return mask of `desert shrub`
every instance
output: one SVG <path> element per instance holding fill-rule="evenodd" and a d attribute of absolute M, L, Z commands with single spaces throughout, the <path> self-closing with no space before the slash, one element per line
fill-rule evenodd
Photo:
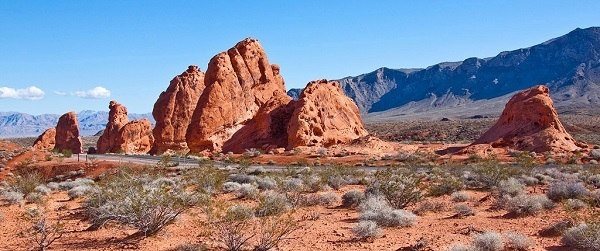
<path fill-rule="evenodd" d="M 377 238 L 381 236 L 382 235 L 382 231 L 380 227 L 378 226 L 376 222 L 368 220 L 361 220 L 359 223 L 352 228 L 352 231 L 355 236 L 358 240 L 365 240 Z"/>
<path fill-rule="evenodd" d="M 46 215 L 40 212 L 41 213 L 29 214 L 27 213 L 23 214 L 26 221 L 32 224 L 22 233 L 34 244 L 34 249 L 41 250 L 47 250 L 48 247 L 57 240 L 60 239 L 65 232 L 65 228 L 63 223 L 59 220 L 53 221 L 49 219 Z"/>
<path fill-rule="evenodd" d="M 379 225 L 387 227 L 406 227 L 415 225 L 417 222 L 417 216 L 410 212 L 400 209 L 395 209 L 390 206 L 386 200 L 382 197 L 378 197 L 370 196 L 372 197 L 367 197 L 364 201 L 360 203 L 359 208 L 360 213 L 359 220 L 370 220 L 375 222 Z"/>
<path fill-rule="evenodd" d="M 578 199 L 568 199 L 566 202 L 566 206 L 570 209 L 575 210 L 579 210 L 583 209 L 587 207 L 587 205 L 585 202 Z"/>
<path fill-rule="evenodd" d="M 326 180 L 325 182 L 319 175 L 315 174 L 311 174 L 309 175 L 302 175 L 300 179 L 301 179 L 305 189 L 309 192 L 311 192 L 315 193 L 321 190 L 326 190 L 323 188 L 327 186 Z"/>
<path fill-rule="evenodd" d="M 570 181 L 556 181 L 551 183 L 546 193 L 549 198 L 554 201 L 561 201 L 566 199 L 570 199 L 581 198 L 586 197 L 590 192 L 585 186 L 582 182 Z"/>
<path fill-rule="evenodd" d="M 482 188 L 489 189 L 495 187 L 497 187 L 502 180 L 506 180 L 509 178 L 518 176 L 523 171 L 520 168 L 500 163 L 493 159 L 489 159 L 479 163 L 473 169 L 474 181 L 471 185 L 479 186 Z"/>
<path fill-rule="evenodd" d="M 288 238 L 289 235 L 302 227 L 291 214 L 283 215 L 284 214 L 267 217 L 261 217 L 258 221 L 258 230 L 256 238 L 257 239 L 256 244 L 254 247 L 254 251 L 265 251 L 270 250 L 278 246 L 281 241 Z"/>
<path fill-rule="evenodd" d="M 265 216 L 280 215 L 289 210 L 290 206 L 287 201 L 285 196 L 281 194 L 274 192 L 269 192 L 264 194 L 259 197 L 259 201 L 257 206 L 255 209 L 257 216 L 263 217 Z"/>
<path fill-rule="evenodd" d="M 481 251 L 500 251 L 504 249 L 504 244 L 501 234 L 491 231 L 487 231 L 480 234 L 475 235 L 473 241 L 472 245 L 476 250 Z"/>
<path fill-rule="evenodd" d="M 67 158 L 73 157 L 72 156 L 73 154 L 71 150 L 67 149 L 62 149 L 61 153 L 62 155 L 63 156 Z"/>
<path fill-rule="evenodd" d="M 252 209 L 244 205 L 233 205 L 224 212 L 216 211 L 209 211 L 208 215 L 209 219 L 210 225 L 214 231 L 216 238 L 225 244 L 228 250 L 233 251 L 242 249 L 253 236 L 257 235 L 249 230 L 251 230 L 252 225 L 251 221 L 254 216 L 254 213 Z"/>
<path fill-rule="evenodd" d="M 449 251 L 478 251 L 473 248 L 474 247 L 468 246 L 466 246 L 462 244 L 454 244 L 450 246 Z"/>
<path fill-rule="evenodd" d="M 169 186 L 164 183 L 154 183 L 153 181 L 160 176 L 149 172 L 135 171 L 129 168 L 123 168 L 113 175 L 107 178 L 97 185 L 91 188 L 88 192 L 84 207 L 94 227 L 100 227 L 111 221 L 115 221 L 126 225 L 130 225 L 146 236 L 154 234 L 170 223 L 174 221 L 176 217 L 184 211 L 187 206 L 194 203 L 194 199 L 183 187 L 177 186 Z"/>
<path fill-rule="evenodd" d="M 44 195 L 36 192 L 31 192 L 33 193 L 30 193 L 25 196 L 25 200 L 30 203 L 41 204 L 45 203 L 45 199 Z"/>
<path fill-rule="evenodd" d="M 234 173 L 236 174 L 232 174 L 227 177 L 227 181 L 231 182 L 235 182 L 241 184 L 247 184 L 256 183 L 257 177 L 252 175 L 250 175 L 243 173 Z"/>
<path fill-rule="evenodd" d="M 93 185 L 94 183 L 94 181 L 90 179 L 86 178 L 78 178 L 73 181 L 65 181 L 58 183 L 58 188 L 61 190 L 69 190 L 79 186 L 84 187 L 88 187 Z"/>
<path fill-rule="evenodd" d="M 509 212 L 519 216 L 526 215 L 534 215 L 544 209 L 550 209 L 555 205 L 544 195 L 527 195 L 523 194 L 514 197 L 507 200 L 505 207 Z"/>
<path fill-rule="evenodd" d="M 51 191 L 51 189 L 44 185 L 39 185 L 34 188 L 34 192 L 44 195 L 49 195 Z"/>
<path fill-rule="evenodd" d="M 585 250 L 591 250 L 596 251 L 600 250 L 600 224 L 598 223 L 586 224 L 588 223 L 583 223 L 579 225 L 568 229 L 563 234 L 562 242 L 567 245 L 573 247 Z"/>
<path fill-rule="evenodd" d="M 58 190 L 60 189 L 59 184 L 60 183 L 54 182 L 48 182 L 50 183 L 46 184 L 46 188 L 47 187 L 52 190 Z"/>
<path fill-rule="evenodd" d="M 281 190 L 286 197 L 287 201 L 293 206 L 299 206 L 302 201 L 303 196 L 302 195 L 305 186 L 304 185 L 302 180 L 297 178 L 293 178 L 291 179 L 287 179 L 282 182 Z"/>
<path fill-rule="evenodd" d="M 261 178 L 256 179 L 256 183 L 259 189 L 262 190 L 273 190 L 277 189 L 277 181 L 271 177 L 265 177 Z"/>
<path fill-rule="evenodd" d="M 532 240 L 523 234 L 514 232 L 507 232 L 502 234 L 504 235 L 506 242 L 506 246 L 511 249 L 514 250 L 524 251 L 525 250 L 529 250 L 534 244 Z"/>
<path fill-rule="evenodd" d="M 10 204 L 21 204 L 23 199 L 24 199 L 24 194 L 19 192 L 13 191 L 5 191 L 0 194 L 4 201 L 8 202 Z"/>
<path fill-rule="evenodd" d="M 28 168 L 24 168 L 16 171 L 14 176 L 10 177 L 8 180 L 9 188 L 8 190 L 17 192 L 21 193 L 26 196 L 30 193 L 34 192 L 37 186 L 43 184 L 44 180 L 42 176 L 36 170 Z"/>
<path fill-rule="evenodd" d="M 401 209 L 418 202 L 421 198 L 423 188 L 420 183 L 420 177 L 413 173 L 397 171 L 387 168 L 389 169 L 377 171 L 367 189 L 371 189 L 374 193 L 383 195 L 385 199 L 393 208 Z"/>
<path fill-rule="evenodd" d="M 200 162 L 200 167 L 188 170 L 184 175 L 184 180 L 186 185 L 190 185 L 194 187 L 196 191 L 209 194 L 214 194 L 220 190 L 227 177 L 226 173 L 219 170 L 215 167 L 211 165 L 207 165 Z"/>
<path fill-rule="evenodd" d="M 537 178 L 527 175 L 522 175 L 520 178 L 521 181 L 527 186 L 533 186 L 539 184 L 540 182 Z"/>
<path fill-rule="evenodd" d="M 498 188 L 501 196 L 503 195 L 507 195 L 511 197 L 513 197 L 518 195 L 524 193 L 525 185 L 521 183 L 518 179 L 511 177 L 506 180 L 499 181 Z"/>
<path fill-rule="evenodd" d="M 222 191 L 226 193 L 229 193 L 234 192 L 240 189 L 242 185 L 241 184 L 236 182 L 232 182 L 228 181 L 228 182 L 223 183 L 222 187 Z"/>
<path fill-rule="evenodd" d="M 450 177 L 443 178 L 439 180 L 440 181 L 432 185 L 428 188 L 428 195 L 431 196 L 439 196 L 447 194 L 451 194 L 458 191 L 463 190 L 465 186 L 462 180 L 458 178 L 453 176 L 448 176 Z"/>
<path fill-rule="evenodd" d="M 463 218 L 461 217 L 474 216 L 475 214 L 475 209 L 470 206 L 466 204 L 459 204 L 454 206 L 454 210 L 456 217 Z"/>
<path fill-rule="evenodd" d="M 458 191 L 460 192 L 455 192 L 451 194 L 451 200 L 455 202 L 463 202 L 468 201 L 471 197 L 468 192 L 462 191 Z"/>
<path fill-rule="evenodd" d="M 416 208 L 414 209 L 414 213 L 418 215 L 424 215 L 429 212 L 432 212 L 437 213 L 442 212 L 446 210 L 447 206 L 446 203 L 427 200 L 421 202 L 417 204 Z"/>
<path fill-rule="evenodd" d="M 253 199 L 257 198 L 259 191 L 254 185 L 250 184 L 242 184 L 239 189 L 233 192 L 236 197 L 244 199 L 244 198 Z"/>
<path fill-rule="evenodd" d="M 330 207 L 336 205 L 339 201 L 339 200 L 338 196 L 334 193 L 330 193 L 332 192 L 328 193 L 324 193 L 319 196 L 319 205 Z"/>
<path fill-rule="evenodd" d="M 343 186 L 355 184 L 359 184 L 366 174 L 363 170 L 352 167 L 347 167 L 339 165 L 331 165 L 333 166 L 328 166 L 318 171 L 318 175 L 322 183 L 329 185 L 332 189 L 338 190 Z"/>
<path fill-rule="evenodd" d="M 359 190 L 351 190 L 347 192 L 342 196 L 342 206 L 345 207 L 354 207 L 358 206 L 361 201 L 364 200 L 365 196 L 363 192 Z"/>
<path fill-rule="evenodd" d="M 76 198 L 83 197 L 90 188 L 89 186 L 77 186 L 70 189 L 69 189 L 67 193 L 71 201 L 72 200 Z"/>

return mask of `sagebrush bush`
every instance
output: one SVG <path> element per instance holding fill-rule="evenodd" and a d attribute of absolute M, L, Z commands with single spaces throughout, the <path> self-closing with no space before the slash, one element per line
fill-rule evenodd
<path fill-rule="evenodd" d="M 529 195 L 523 194 L 514 197 L 507 200 L 505 206 L 506 210 L 519 216 L 526 215 L 534 215 L 545 209 L 550 209 L 554 207 L 554 204 L 544 195 Z"/>
<path fill-rule="evenodd" d="M 277 189 L 278 185 L 277 186 L 277 181 L 271 177 L 265 177 L 261 178 L 256 179 L 256 183 L 259 189 L 262 190 L 273 190 Z"/>
<path fill-rule="evenodd" d="M 418 217 L 412 213 L 408 211 L 400 209 L 395 209 L 390 206 L 386 200 L 382 197 L 368 197 L 364 201 L 360 203 L 359 208 L 360 213 L 359 220 L 370 220 L 375 222 L 379 225 L 387 227 L 406 227 L 416 225 Z"/>
<path fill-rule="evenodd" d="M 460 192 L 455 192 L 451 194 L 451 200 L 455 202 L 463 202 L 468 201 L 471 197 L 468 192 L 462 191 L 458 191 Z"/>
<path fill-rule="evenodd" d="M 415 209 L 414 208 L 414 213 L 418 215 L 424 215 L 429 212 L 432 212 L 437 213 L 445 211 L 447 207 L 446 203 L 434 201 L 427 200 L 419 203 Z"/>
<path fill-rule="evenodd" d="M 51 191 L 51 189 L 46 186 L 42 184 L 43 185 L 39 185 L 35 187 L 34 192 L 44 195 L 49 195 Z"/>
<path fill-rule="evenodd" d="M 236 197 L 239 198 L 243 198 L 254 199 L 258 197 L 259 191 L 254 185 L 250 184 L 241 184 L 240 188 L 236 190 L 233 192 Z"/>
<path fill-rule="evenodd" d="M 223 183 L 222 187 L 222 191 L 226 193 L 231 193 L 236 191 L 240 189 L 242 185 L 241 184 L 236 182 L 232 182 L 228 181 L 228 182 Z"/>
<path fill-rule="evenodd" d="M 568 199 L 566 202 L 566 206 L 571 209 L 575 210 L 579 210 L 583 209 L 587 207 L 587 204 L 584 202 L 578 199 Z"/>
<path fill-rule="evenodd" d="M 376 222 L 368 220 L 361 220 L 359 223 L 352 228 L 352 231 L 355 236 L 358 240 L 365 240 L 377 238 L 381 236 L 382 235 L 382 231 L 380 227 L 378 226 Z"/>
<path fill-rule="evenodd" d="M 522 251 L 529 250 L 534 244 L 534 242 L 529 238 L 523 234 L 514 232 L 507 232 L 503 234 L 506 240 L 506 246 L 511 249 L 513 250 L 517 250 Z"/>
<path fill-rule="evenodd" d="M 32 192 L 25 196 L 25 200 L 30 203 L 41 204 L 43 204 L 45 201 L 45 196 L 42 194 L 36 192 Z"/>
<path fill-rule="evenodd" d="M 375 173 L 367 189 L 371 189 L 374 193 L 383 195 L 384 197 L 391 206 L 397 209 L 401 209 L 416 203 L 421 199 L 422 193 L 422 189 L 420 177 L 413 173 L 410 173 L 390 169 L 380 170 Z"/>
<path fill-rule="evenodd" d="M 195 187 L 195 190 L 203 193 L 214 194 L 222 189 L 221 187 L 227 178 L 227 174 L 224 172 L 219 170 L 215 167 L 211 165 L 207 165 L 202 162 L 199 162 L 200 167 L 188 170 L 184 175 L 185 184 Z"/>
<path fill-rule="evenodd" d="M 70 199 L 73 200 L 73 199 L 83 197 L 90 188 L 89 186 L 77 186 L 70 189 L 69 189 L 67 193 Z"/>
<path fill-rule="evenodd" d="M 469 184 L 476 186 L 480 186 L 482 188 L 491 189 L 489 188 L 497 187 L 502 180 L 506 180 L 512 177 L 515 177 L 521 174 L 522 170 L 519 168 L 515 167 L 505 164 L 500 163 L 493 159 L 489 159 L 491 160 L 486 160 L 477 164 L 472 172 L 474 180 L 474 182 Z"/>
<path fill-rule="evenodd" d="M 287 201 L 285 195 L 274 192 L 269 192 L 264 194 L 259 197 L 259 203 L 255 209 L 257 216 L 263 217 L 264 216 L 280 215 L 289 210 L 290 206 Z"/>
<path fill-rule="evenodd" d="M 24 194 L 19 192 L 13 191 L 5 191 L 0 194 L 3 199 L 4 200 L 10 204 L 21 204 L 24 198 Z"/>
<path fill-rule="evenodd" d="M 9 190 L 12 191 L 21 193 L 25 196 L 30 193 L 34 192 L 36 187 L 44 183 L 44 179 L 39 172 L 33 169 L 28 168 L 24 168 L 15 172 L 15 176 L 8 178 Z"/>
<path fill-rule="evenodd" d="M 100 227 L 111 221 L 115 221 L 127 225 L 134 227 L 145 236 L 154 234 L 168 224 L 174 221 L 176 217 L 184 211 L 189 205 L 194 203 L 194 199 L 183 187 L 177 186 L 168 186 L 163 183 L 154 183 L 153 181 L 158 178 L 156 174 L 152 174 L 149 172 L 136 171 L 128 168 L 124 168 L 104 180 L 99 184 L 91 188 L 88 192 L 84 207 L 94 227 Z"/>
<path fill-rule="evenodd" d="M 499 233 L 491 231 L 487 231 L 483 233 L 474 236 L 472 245 L 476 250 L 481 251 L 500 251 L 504 249 L 504 243 L 502 237 Z"/>
<path fill-rule="evenodd" d="M 443 178 L 437 183 L 436 183 L 428 188 L 428 195 L 431 196 L 439 196 L 447 194 L 451 194 L 462 190 L 465 186 L 462 180 L 458 178 L 453 176 L 448 176 L 450 177 Z"/>
<path fill-rule="evenodd" d="M 551 183 L 547 191 L 548 198 L 554 201 L 560 201 L 564 200 L 569 199 L 583 198 L 589 195 L 590 191 L 585 187 L 584 183 L 580 182 L 572 181 L 556 181 Z"/>
<path fill-rule="evenodd" d="M 216 238 L 225 244 L 228 250 L 234 251 L 235 250 L 241 250 L 254 235 L 251 230 L 252 225 L 251 222 L 254 216 L 254 212 L 252 208 L 244 205 L 232 205 L 224 212 L 210 210 L 208 211 L 209 223 Z"/>
<path fill-rule="evenodd" d="M 507 195 L 511 197 L 513 197 L 524 193 L 525 187 L 526 186 L 517 179 L 513 177 L 511 177 L 506 180 L 499 181 L 498 188 L 500 195 Z"/>
<path fill-rule="evenodd" d="M 589 250 L 596 251 L 600 250 L 600 224 L 596 223 L 586 224 L 588 223 L 583 223 L 579 225 L 568 229 L 563 234 L 562 242 L 566 245 L 584 250 Z"/>
<path fill-rule="evenodd" d="M 473 216 L 476 214 L 475 209 L 470 206 L 466 204 L 459 204 L 454 206 L 454 210 L 456 217 L 463 218 L 461 217 Z"/>
<path fill-rule="evenodd" d="M 365 196 L 363 192 L 359 190 L 351 190 L 347 192 L 342 196 L 342 206 L 345 207 L 357 207 L 360 203 L 363 199 L 364 201 Z"/>

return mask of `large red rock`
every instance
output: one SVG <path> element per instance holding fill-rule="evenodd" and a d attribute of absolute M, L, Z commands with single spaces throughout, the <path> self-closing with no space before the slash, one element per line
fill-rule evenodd
<path fill-rule="evenodd" d="M 204 89 L 204 74 L 197 66 L 191 65 L 186 71 L 172 79 L 168 88 L 162 92 L 154 105 L 153 114 L 156 124 L 153 130 L 154 142 L 151 152 L 153 154 L 159 154 L 169 149 L 177 151 L 187 151 L 186 133 L 199 98 Z"/>
<path fill-rule="evenodd" d="M 121 137 L 121 130 L 128 122 L 127 108 L 114 100 L 109 102 L 109 116 L 107 124 L 105 129 L 103 133 L 100 137 L 97 143 L 97 152 L 102 154 L 110 152 L 116 152 L 119 150 L 116 143 L 117 139 Z"/>
<path fill-rule="evenodd" d="M 50 150 L 54 149 L 55 146 L 56 128 L 53 127 L 48 129 L 41 134 L 36 140 L 33 145 L 33 148 L 41 150 Z"/>
<path fill-rule="evenodd" d="M 485 144 L 489 144 L 495 148 L 508 148 L 523 151 L 543 152 L 550 151 L 554 152 L 567 151 L 571 151 L 579 149 L 574 139 L 565 129 L 559 120 L 547 87 L 539 85 L 518 93 L 510 99 L 496 124 L 492 127 L 477 140 L 472 145 Z"/>
<path fill-rule="evenodd" d="M 273 97 L 259 109 L 255 117 L 249 121 L 229 139 L 225 141 L 222 149 L 225 153 L 230 151 L 236 153 L 244 152 L 245 149 L 256 148 L 266 150 L 283 147 L 287 146 L 287 127 L 293 112 L 294 107 L 292 98 L 285 93 L 276 91 Z"/>
<path fill-rule="evenodd" d="M 226 52 L 219 53 L 210 60 L 204 80 L 206 88 L 199 99 L 186 135 L 187 144 L 192 152 L 207 151 L 221 151 L 224 144 L 229 139 L 249 121 L 256 116 L 260 108 L 271 99 L 276 91 L 286 93 L 283 79 L 279 74 L 279 67 L 275 65 L 270 65 L 265 52 L 257 40 L 248 38 L 237 44 Z"/>
<path fill-rule="evenodd" d="M 337 144 L 348 143 L 355 139 L 368 135 L 368 133 L 364 128 L 362 120 L 357 106 L 352 100 L 344 94 L 339 84 L 336 81 L 330 82 L 324 79 L 310 82 L 302 92 L 298 100 L 294 105 L 294 111 L 288 126 L 288 149 L 300 146 L 322 146 L 326 147 Z"/>
<path fill-rule="evenodd" d="M 129 154 L 144 154 L 149 152 L 154 142 L 154 138 L 152 132 L 152 126 L 149 120 L 144 118 L 145 119 L 131 121 L 122 127 L 117 138 L 115 142 L 116 147 L 115 150 L 119 152 L 123 152 Z"/>
<path fill-rule="evenodd" d="M 154 142 L 154 138 L 152 134 L 152 124 L 146 119 L 130 121 L 128 123 L 127 108 L 115 101 L 111 101 L 109 105 L 109 120 L 103 133 L 97 143 L 97 153 L 115 153 L 138 154 L 144 154 L 149 152 Z"/>
<path fill-rule="evenodd" d="M 77 117 L 75 112 L 68 112 L 60 117 L 56 127 L 55 144 L 54 150 L 61 152 L 64 150 L 69 150 L 75 154 L 82 153 L 82 141 L 79 135 L 79 130 Z"/>

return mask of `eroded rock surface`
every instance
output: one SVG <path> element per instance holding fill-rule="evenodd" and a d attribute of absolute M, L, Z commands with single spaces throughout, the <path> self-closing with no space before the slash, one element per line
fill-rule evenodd
<path fill-rule="evenodd" d="M 199 99 L 186 135 L 187 146 L 194 152 L 206 151 L 221 151 L 224 144 L 229 139 L 249 121 L 255 117 L 261 107 L 271 99 L 276 91 L 286 93 L 283 79 L 279 74 L 279 67 L 275 65 L 270 65 L 265 52 L 257 39 L 247 38 L 237 44 L 226 52 L 219 53 L 210 60 L 206 73 L 204 81 L 206 87 Z"/>
<path fill-rule="evenodd" d="M 33 145 L 33 148 L 41 150 L 50 150 L 54 149 L 55 146 L 56 128 L 53 127 L 48 129 L 41 134 L 36 140 Z"/>
<path fill-rule="evenodd" d="M 82 141 L 79 135 L 79 127 L 77 117 L 75 112 L 68 112 L 60 117 L 56 127 L 55 144 L 54 150 L 61 152 L 64 150 L 69 150 L 75 154 L 82 153 Z"/>
<path fill-rule="evenodd" d="M 472 145 L 485 144 L 489 144 L 495 148 L 506 147 L 517 150 L 523 151 L 544 152 L 549 151 L 554 152 L 567 151 L 571 151 L 579 149 L 576 142 L 573 138 L 565 129 L 559 120 L 547 87 L 539 85 L 518 93 L 510 99 L 496 124 L 492 127 L 477 140 Z"/>
<path fill-rule="evenodd" d="M 156 122 L 155 128 L 153 129 L 154 143 L 151 152 L 153 154 L 159 154 L 169 149 L 176 151 L 185 151 L 188 149 L 186 139 L 186 134 L 199 98 L 205 88 L 204 81 L 204 74 L 197 66 L 191 65 L 186 71 L 172 79 L 168 88 L 163 92 L 160 95 L 154 106 L 152 114 Z"/>
<path fill-rule="evenodd" d="M 345 95 L 337 82 L 329 82 L 325 79 L 317 81 L 313 81 L 308 84 L 294 105 L 294 111 L 290 120 L 288 128 L 288 149 L 300 146 L 329 146 L 337 144 L 348 143 L 355 139 L 368 135 L 368 133 L 364 128 L 361 116 L 356 105 L 350 98 Z"/>
<path fill-rule="evenodd" d="M 117 151 L 121 151 L 128 154 L 144 154 L 149 152 L 154 142 L 154 138 L 152 132 L 152 125 L 148 119 L 141 119 L 132 121 L 123 126 L 119 132 L 119 136 L 116 140 Z"/>
<path fill-rule="evenodd" d="M 114 152 L 118 151 L 116 141 L 121 136 L 120 133 L 121 129 L 129 122 L 126 107 L 113 100 L 109 104 L 109 116 L 107 124 L 105 129 L 103 133 L 100 137 L 97 143 L 97 152 L 102 154 L 110 152 Z"/>

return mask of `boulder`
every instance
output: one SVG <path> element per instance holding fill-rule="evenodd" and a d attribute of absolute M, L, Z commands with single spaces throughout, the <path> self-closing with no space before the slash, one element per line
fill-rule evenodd
<path fill-rule="evenodd" d="M 61 152 L 64 150 L 70 150 L 73 154 L 77 154 L 82 153 L 82 141 L 79 135 L 79 128 L 78 123 L 77 116 L 75 112 L 68 112 L 60 117 L 56 127 L 55 144 L 54 150 Z"/>
<path fill-rule="evenodd" d="M 247 38 L 237 44 L 226 52 L 219 53 L 210 60 L 204 80 L 205 89 L 198 101 L 186 134 L 187 145 L 192 152 L 209 151 L 221 151 L 224 144 L 229 139 L 249 121 L 255 117 L 261 107 L 271 99 L 276 91 L 286 93 L 283 79 L 279 74 L 279 67 L 275 65 L 270 65 L 265 52 L 257 39 Z"/>
<path fill-rule="evenodd" d="M 186 133 L 199 98 L 204 89 L 204 74 L 197 66 L 191 65 L 186 71 L 172 79 L 167 89 L 161 93 L 158 99 L 154 105 L 153 114 L 156 124 L 153 130 L 154 144 L 150 153 L 153 154 L 160 154 L 169 149 L 177 151 L 187 151 Z"/>
<path fill-rule="evenodd" d="M 117 139 L 121 137 L 120 132 L 123 127 L 130 121 L 128 121 L 127 108 L 114 100 L 109 102 L 109 115 L 108 122 L 104 131 L 100 137 L 97 142 L 97 152 L 101 154 L 112 152 L 117 152 L 117 145 L 116 143 Z"/>
<path fill-rule="evenodd" d="M 577 142 L 573 138 L 565 129 L 559 119 L 552 100 L 549 95 L 549 88 L 539 85 L 520 92 L 513 96 L 506 105 L 499 119 L 494 126 L 493 126 L 471 145 L 488 144 L 495 148 L 508 148 L 521 151 L 542 152 L 561 152 L 578 150 Z"/>
<path fill-rule="evenodd" d="M 33 145 L 33 148 L 41 150 L 50 150 L 54 149 L 55 146 L 56 128 L 53 127 L 48 129 L 41 134 L 36 140 Z"/>
<path fill-rule="evenodd" d="M 116 148 L 114 149 L 118 152 L 121 152 L 129 154 L 144 154 L 149 152 L 154 142 L 154 138 L 152 132 L 152 125 L 148 119 L 144 118 L 145 119 L 131 121 L 122 127 L 115 142 Z"/>
<path fill-rule="evenodd" d="M 294 105 L 294 110 L 289 123 L 288 130 L 288 143 L 287 148 L 290 149 L 300 146 L 322 146 L 326 147 L 337 144 L 348 143 L 358 138 L 368 135 L 368 132 L 364 128 L 362 120 L 357 106 L 352 100 L 344 94 L 339 84 L 336 81 L 330 82 L 324 79 L 310 82 L 302 92 L 298 100 Z"/>

